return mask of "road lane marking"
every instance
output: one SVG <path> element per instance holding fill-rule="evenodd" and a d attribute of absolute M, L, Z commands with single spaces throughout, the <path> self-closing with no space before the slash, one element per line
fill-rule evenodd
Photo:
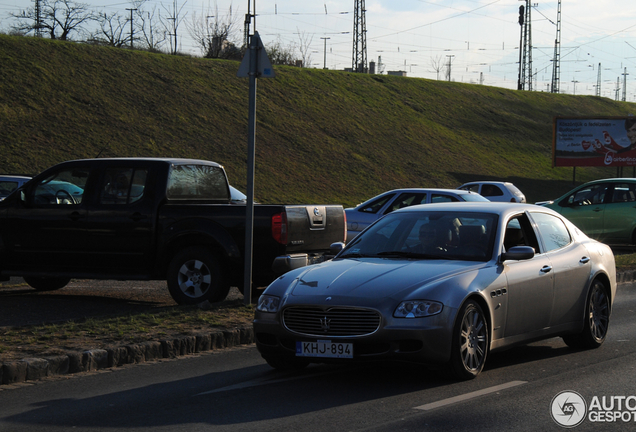
<path fill-rule="evenodd" d="M 495 386 L 469 393 L 431 403 L 416 407 L 413 408 L 415 409 L 428 411 L 468 400 L 492 393 L 528 383 L 525 381 L 512 381 L 501 385 Z"/>

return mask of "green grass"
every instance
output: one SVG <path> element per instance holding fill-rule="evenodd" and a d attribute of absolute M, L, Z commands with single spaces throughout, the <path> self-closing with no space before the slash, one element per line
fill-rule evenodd
<path fill-rule="evenodd" d="M 256 147 L 256 198 L 263 203 L 333 203 L 351 206 L 388 189 L 399 187 L 454 187 L 469 180 L 494 179 L 511 181 L 523 190 L 531 202 L 559 197 L 573 186 L 573 168 L 551 168 L 552 121 L 554 116 L 623 116 L 635 112 L 635 105 L 597 97 L 514 91 L 494 87 L 380 75 L 365 75 L 326 70 L 276 66 L 276 78 L 258 80 Z M 236 77 L 238 62 L 165 55 L 57 41 L 0 35 L 0 173 L 35 173 L 64 160 L 89 157 L 158 156 L 203 158 L 223 163 L 233 184 L 244 189 L 246 174 L 248 79 Z M 616 168 L 577 168 L 576 183 L 616 175 Z"/>

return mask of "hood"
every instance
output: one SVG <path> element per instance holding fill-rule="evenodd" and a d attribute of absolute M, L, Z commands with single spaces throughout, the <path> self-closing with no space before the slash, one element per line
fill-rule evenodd
<path fill-rule="evenodd" d="M 310 266 L 306 271 L 299 275 L 298 280 L 289 293 L 294 297 L 305 296 L 340 296 L 358 298 L 375 298 L 392 297 L 405 290 L 413 290 L 438 280 L 484 266 L 486 263 L 480 262 L 437 260 L 414 260 L 410 261 L 373 258 L 363 259 L 338 259 L 319 265 Z"/>

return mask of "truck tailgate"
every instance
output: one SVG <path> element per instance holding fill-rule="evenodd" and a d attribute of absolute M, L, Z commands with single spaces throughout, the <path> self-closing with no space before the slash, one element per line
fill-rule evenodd
<path fill-rule="evenodd" d="M 331 244 L 335 242 L 344 242 L 346 237 L 346 225 L 344 209 L 341 205 L 285 205 L 288 227 L 288 237 L 287 248 L 288 252 L 302 251 L 306 252 L 324 250 L 328 250 Z"/>

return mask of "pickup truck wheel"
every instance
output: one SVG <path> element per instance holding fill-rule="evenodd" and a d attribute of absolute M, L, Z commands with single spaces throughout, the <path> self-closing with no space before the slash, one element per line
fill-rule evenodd
<path fill-rule="evenodd" d="M 174 257 L 169 265 L 167 276 L 167 282 L 170 294 L 178 304 L 197 304 L 206 300 L 210 302 L 216 302 L 224 300 L 231 288 L 224 277 L 217 259 L 210 251 L 202 247 L 191 247 L 180 252 Z"/>
<path fill-rule="evenodd" d="M 60 289 L 64 287 L 69 283 L 71 279 L 62 277 L 24 277 L 25 282 L 30 286 L 38 291 L 50 291 Z"/>

